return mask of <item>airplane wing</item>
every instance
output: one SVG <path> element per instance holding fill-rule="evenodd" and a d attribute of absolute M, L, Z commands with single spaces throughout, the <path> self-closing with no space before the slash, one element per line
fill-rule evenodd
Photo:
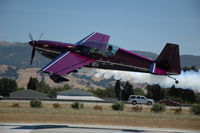
<path fill-rule="evenodd" d="M 89 47 L 96 48 L 102 50 L 106 50 L 110 36 L 103 34 L 95 32 L 93 32 L 93 33 L 87 36 L 75 44 L 82 45 Z"/>
<path fill-rule="evenodd" d="M 95 59 L 88 58 L 84 56 L 68 51 L 66 52 L 65 52 L 59 56 L 51 62 L 40 71 L 52 74 L 61 75 L 62 75 L 70 73 L 70 72 L 82 67 L 96 61 Z"/>

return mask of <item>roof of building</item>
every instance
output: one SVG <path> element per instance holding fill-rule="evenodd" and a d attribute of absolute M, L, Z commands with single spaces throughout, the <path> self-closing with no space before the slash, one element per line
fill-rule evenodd
<path fill-rule="evenodd" d="M 68 89 L 70 90 L 66 90 L 58 92 L 57 95 L 61 95 L 72 96 L 93 96 L 93 94 L 89 92 L 78 89 Z"/>
<path fill-rule="evenodd" d="M 13 98 L 44 98 L 42 99 L 48 98 L 47 94 L 43 93 L 33 90 L 27 89 L 28 90 L 23 90 L 11 93 L 10 92 L 10 97 Z"/>
<path fill-rule="evenodd" d="M 80 100 L 93 101 L 105 101 L 103 99 L 93 96 L 71 96 L 61 95 L 57 95 L 57 99 L 61 99 L 70 100 Z"/>

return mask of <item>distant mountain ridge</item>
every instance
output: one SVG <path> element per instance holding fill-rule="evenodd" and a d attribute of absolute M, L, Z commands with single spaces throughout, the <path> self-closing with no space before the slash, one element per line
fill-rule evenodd
<path fill-rule="evenodd" d="M 197 66 L 195 67 L 200 68 L 200 56 L 194 55 L 181 55 L 180 57 L 181 63 L 181 67 L 190 66 Z M 135 53 L 151 59 L 153 60 L 157 60 L 156 59 L 158 56 L 159 55 L 151 52 L 142 51 L 130 50 Z"/>
<path fill-rule="evenodd" d="M 30 65 L 30 61 L 32 48 L 28 43 L 20 43 L 16 42 L 14 43 L 4 42 L 0 42 L 0 57 L 1 57 L 0 61 L 0 65 L 7 65 L 16 67 L 18 69 L 29 67 L 37 67 L 39 64 L 39 67 L 41 67 L 49 62 L 50 60 L 42 56 L 37 53 L 36 54 L 34 61 L 32 65 Z"/>

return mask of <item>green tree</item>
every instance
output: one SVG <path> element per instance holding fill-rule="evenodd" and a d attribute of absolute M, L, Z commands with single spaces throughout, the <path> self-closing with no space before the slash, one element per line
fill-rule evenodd
<path fill-rule="evenodd" d="M 104 97 L 112 98 L 116 98 L 115 90 L 116 89 L 112 86 L 109 87 L 104 90 Z"/>
<path fill-rule="evenodd" d="M 0 95 L 5 96 L 9 96 L 9 93 L 14 92 L 16 91 L 18 87 L 16 81 L 12 79 L 5 78 L 1 78 L 3 79 L 0 79 Z"/>
<path fill-rule="evenodd" d="M 95 96 L 100 97 L 105 97 L 105 91 L 103 89 L 99 88 L 95 89 L 89 89 L 89 92 L 93 93 Z"/>
<path fill-rule="evenodd" d="M 123 100 L 128 100 L 129 96 L 132 95 L 133 95 L 133 85 L 131 84 L 127 81 L 124 88 L 124 92 L 123 95 L 124 93 Z"/>
<path fill-rule="evenodd" d="M 27 89 L 37 90 L 38 84 L 39 86 L 39 80 L 38 82 L 37 78 L 33 78 L 31 76 L 27 85 Z"/>
<path fill-rule="evenodd" d="M 194 104 L 190 107 L 192 108 L 190 109 L 192 113 L 196 115 L 200 115 L 200 104 Z"/>
<path fill-rule="evenodd" d="M 196 97 L 194 91 L 189 89 L 182 89 L 182 95 L 181 93 L 182 100 L 183 98 L 186 102 L 187 101 L 191 103 L 194 103 L 196 101 Z"/>
<path fill-rule="evenodd" d="M 135 88 L 133 91 L 133 94 L 136 95 L 145 95 L 143 89 L 139 88 Z"/>
<path fill-rule="evenodd" d="M 195 95 L 196 99 L 195 97 L 196 101 L 194 101 L 198 104 L 200 104 L 200 94 L 197 94 Z"/>
<path fill-rule="evenodd" d="M 190 69 L 194 71 L 198 72 L 198 70 L 195 66 L 191 66 L 191 68 Z"/>
<path fill-rule="evenodd" d="M 49 85 L 45 83 L 46 82 L 42 80 L 42 82 L 41 80 L 38 84 L 38 86 L 36 90 L 43 93 L 47 93 L 48 94 L 50 89 L 51 89 Z"/>
<path fill-rule="evenodd" d="M 171 88 L 168 88 L 167 97 L 171 97 L 172 100 L 178 101 L 182 103 L 189 103 L 187 102 L 191 103 L 194 103 L 196 100 L 196 96 L 193 90 L 188 89 L 176 88 L 175 88 L 174 84 Z"/>
<path fill-rule="evenodd" d="M 115 92 L 116 96 L 118 99 L 119 101 L 120 99 L 120 84 L 121 86 L 120 80 L 117 80 L 115 84 Z"/>
<path fill-rule="evenodd" d="M 73 89 L 68 85 L 64 85 L 63 87 L 59 89 L 59 91 Z"/>
<path fill-rule="evenodd" d="M 163 99 L 166 95 L 166 93 L 165 89 L 160 87 L 158 84 L 153 84 L 155 85 L 149 85 L 145 88 L 148 90 L 147 95 L 148 98 L 151 98 L 155 100 L 156 101 Z"/>
<path fill-rule="evenodd" d="M 185 72 L 188 71 L 192 71 L 190 70 L 198 72 L 198 70 L 195 66 L 191 66 L 191 67 L 186 66 L 181 69 Z"/>
<path fill-rule="evenodd" d="M 181 69 L 185 72 L 190 70 L 190 67 L 186 66 Z"/>
<path fill-rule="evenodd" d="M 20 87 L 15 90 L 18 91 L 25 90 L 25 88 L 24 87 Z"/>
<path fill-rule="evenodd" d="M 64 87 L 54 88 L 49 87 L 48 91 L 47 92 L 49 97 L 56 97 L 57 96 L 57 92 L 65 90 L 73 89 L 69 86 L 67 85 L 62 86 Z M 48 85 L 48 84 L 47 83 L 47 85 Z M 48 88 L 48 87 L 47 86 L 47 88 Z"/>
<path fill-rule="evenodd" d="M 50 90 L 49 88 L 48 95 L 49 97 L 54 98 L 57 96 L 57 92 L 60 90 L 57 88 L 51 88 Z"/>
<path fill-rule="evenodd" d="M 94 95 L 98 97 L 105 98 L 105 97 L 108 98 L 116 98 L 115 90 L 113 86 L 109 87 L 105 89 L 98 88 L 96 89 L 89 89 L 88 91 L 94 94 Z"/>

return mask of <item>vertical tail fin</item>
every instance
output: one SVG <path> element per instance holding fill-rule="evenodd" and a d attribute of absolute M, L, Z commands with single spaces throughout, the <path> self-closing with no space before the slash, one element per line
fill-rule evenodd
<path fill-rule="evenodd" d="M 159 56 L 158 57 L 155 62 L 156 62 L 156 68 L 158 68 L 166 71 L 166 73 L 170 75 L 170 74 L 174 75 L 176 74 L 180 74 L 181 71 L 180 66 L 180 60 L 179 49 L 179 45 L 175 44 L 167 43 L 166 45 Z"/>

